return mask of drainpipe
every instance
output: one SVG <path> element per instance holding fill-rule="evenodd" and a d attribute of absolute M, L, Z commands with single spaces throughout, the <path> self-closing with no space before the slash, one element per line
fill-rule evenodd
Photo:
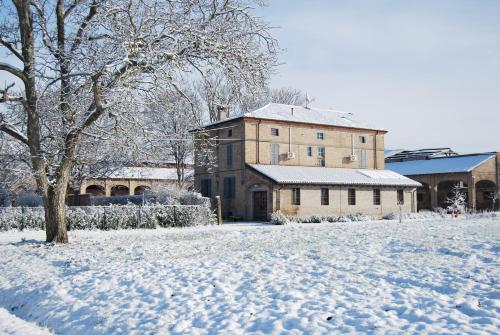
<path fill-rule="evenodd" d="M 377 130 L 374 136 L 374 169 L 378 169 L 377 152 L 377 138 L 378 132 Z"/>
<path fill-rule="evenodd" d="M 354 152 L 354 134 L 351 134 L 351 155 L 352 155 L 356 154 Z"/>
<path fill-rule="evenodd" d="M 280 210 L 281 212 L 281 191 L 283 187 L 283 185 L 282 185 L 277 188 L 276 191 L 276 202 L 275 200 L 276 206 L 276 211 Z"/>
<path fill-rule="evenodd" d="M 500 156 L 500 153 L 497 152 L 496 155 L 496 181 L 497 191 L 497 195 L 500 195 L 500 164 L 499 160 Z M 497 199 L 494 204 L 494 208 L 495 210 L 498 202 L 499 204 L 500 200 L 500 199 Z"/>
<path fill-rule="evenodd" d="M 256 154 L 257 164 L 260 164 L 260 128 L 261 120 L 259 120 L 257 125 L 256 138 L 256 150 L 257 150 Z"/>
<path fill-rule="evenodd" d="M 340 194 L 339 199 L 340 197 L 339 203 L 340 207 L 339 205 L 339 216 L 342 216 L 342 185 L 338 185 L 340 186 Z"/>
<path fill-rule="evenodd" d="M 292 131 L 290 126 L 289 129 L 289 150 L 287 151 L 291 152 L 292 151 L 291 147 L 292 135 Z"/>

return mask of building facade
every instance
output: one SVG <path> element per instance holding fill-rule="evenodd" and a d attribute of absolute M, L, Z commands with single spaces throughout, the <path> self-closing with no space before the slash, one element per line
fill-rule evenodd
<path fill-rule="evenodd" d="M 420 157 L 415 160 L 415 155 L 408 154 L 406 159 L 395 159 L 389 155 L 387 158 L 386 168 L 408 177 L 421 183 L 422 187 L 418 189 L 417 198 L 417 206 L 419 210 L 425 209 L 444 208 L 448 206 L 447 199 L 451 197 L 452 189 L 458 185 L 463 191 L 467 198 L 468 208 L 475 210 L 494 210 L 499 208 L 498 197 L 500 190 L 500 153 L 493 152 L 462 155 L 455 154 L 450 156 L 430 157 Z"/>
<path fill-rule="evenodd" d="M 195 153 L 195 187 L 205 196 L 212 197 L 221 195 L 223 216 L 228 217 L 232 216 L 250 220 L 268 220 L 272 212 L 279 210 L 288 215 L 306 216 L 311 215 L 339 215 L 362 213 L 378 216 L 399 210 L 398 201 L 406 212 L 416 211 L 416 189 L 420 184 L 398 174 L 384 170 L 384 135 L 386 131 L 361 124 L 349 113 L 277 104 L 272 103 L 254 111 L 219 120 L 194 131 L 199 134 L 202 128 L 205 137 L 216 143 L 217 166 L 202 166 L 199 153 Z"/>
<path fill-rule="evenodd" d="M 157 190 L 166 187 L 172 187 L 178 185 L 177 169 L 164 163 L 165 167 L 124 167 L 111 171 L 104 176 L 97 178 L 86 178 L 81 181 L 79 194 L 89 194 L 95 196 L 117 196 L 140 195 L 149 190 Z M 193 169 L 189 168 L 184 171 L 185 181 L 183 187 L 188 188 L 192 186 Z"/>

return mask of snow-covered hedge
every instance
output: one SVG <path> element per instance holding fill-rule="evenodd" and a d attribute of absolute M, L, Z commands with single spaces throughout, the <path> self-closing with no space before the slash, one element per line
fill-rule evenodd
<path fill-rule="evenodd" d="M 350 214 L 345 216 L 327 215 L 322 216 L 318 215 L 306 216 L 286 216 L 279 211 L 277 211 L 271 215 L 271 219 L 270 223 L 273 224 L 281 225 L 289 223 L 310 223 L 333 222 L 346 222 L 369 221 L 374 219 L 366 215 L 360 213 L 354 214 Z"/>
<path fill-rule="evenodd" d="M 211 210 L 208 206 L 196 206 L 178 205 L 174 206 L 156 205 L 149 206 L 130 206 L 84 207 L 69 207 L 67 211 L 67 224 L 69 230 L 75 230 L 79 229 L 88 230 L 100 229 L 105 230 L 142 228 L 151 229 L 158 227 L 183 227 L 214 224 L 216 220 Z M 9 207 L 0 209 L 0 231 L 15 229 L 44 229 L 45 220 L 43 208 L 31 208 Z"/>

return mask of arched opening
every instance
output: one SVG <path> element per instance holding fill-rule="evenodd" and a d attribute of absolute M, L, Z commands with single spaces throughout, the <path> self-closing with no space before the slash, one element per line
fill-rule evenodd
<path fill-rule="evenodd" d="M 426 209 L 431 209 L 431 199 L 430 188 L 429 184 L 421 182 L 422 186 L 422 187 L 417 188 L 417 209 L 418 211 Z"/>
<path fill-rule="evenodd" d="M 466 197 L 466 203 L 468 203 L 467 183 L 459 180 L 453 181 L 444 181 L 438 184 L 437 194 L 438 206 L 444 208 L 448 206 L 447 200 L 452 197 L 453 193 L 453 188 L 458 185 L 460 186 L 464 193 Z"/>
<path fill-rule="evenodd" d="M 111 196 L 120 196 L 129 195 L 129 189 L 127 186 L 121 185 L 116 185 L 111 188 Z"/>
<path fill-rule="evenodd" d="M 494 200 L 496 189 L 496 185 L 494 182 L 487 180 L 482 180 L 475 183 L 476 197 L 476 209 L 480 210 L 484 210 L 488 209 L 495 210 L 495 200 Z"/>
<path fill-rule="evenodd" d="M 142 186 L 137 186 L 134 190 L 134 195 L 142 195 L 150 191 L 150 187 L 149 186 L 141 185 Z"/>
<path fill-rule="evenodd" d="M 99 185 L 90 185 L 86 187 L 85 192 L 86 194 L 90 194 L 94 196 L 104 196 L 105 194 L 105 189 L 103 186 Z"/>

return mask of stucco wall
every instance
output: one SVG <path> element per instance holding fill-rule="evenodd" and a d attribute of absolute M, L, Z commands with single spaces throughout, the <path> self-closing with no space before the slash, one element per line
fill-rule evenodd
<path fill-rule="evenodd" d="M 285 165 L 317 166 L 318 147 L 325 147 L 325 167 L 360 168 L 360 150 L 364 149 L 366 153 L 366 169 L 384 169 L 384 163 L 384 135 L 375 131 L 367 130 L 344 129 L 340 128 L 335 129 L 316 126 L 307 126 L 277 123 L 269 121 L 259 123 L 246 121 L 245 126 L 245 154 L 247 163 L 271 164 L 271 143 L 280 144 L 280 164 Z M 349 158 L 352 152 L 352 145 L 354 145 L 354 152 L 359 160 L 350 162 Z M 313 157 L 307 157 L 307 146 L 312 146 Z M 279 136 L 271 136 L 271 128 L 279 129 Z M 324 140 L 317 139 L 317 132 L 324 132 Z M 287 151 L 295 153 L 295 158 L 287 158 Z M 367 143 L 361 143 L 358 136 L 364 136 Z"/>
<path fill-rule="evenodd" d="M 280 210 L 287 215 L 305 216 L 316 215 L 343 215 L 359 213 L 380 217 L 391 212 L 398 212 L 399 208 L 397 204 L 397 189 L 393 188 L 379 188 L 381 191 L 381 205 L 373 205 L 373 188 L 367 187 L 353 187 L 356 191 L 356 205 L 348 205 L 348 187 L 334 186 L 329 187 L 329 205 L 321 205 L 321 186 L 296 186 L 301 188 L 301 204 L 298 206 L 292 204 L 292 186 L 287 186 L 280 189 Z M 416 207 L 416 200 L 415 189 L 406 188 L 404 191 L 404 199 L 403 212 L 412 212 Z"/>

